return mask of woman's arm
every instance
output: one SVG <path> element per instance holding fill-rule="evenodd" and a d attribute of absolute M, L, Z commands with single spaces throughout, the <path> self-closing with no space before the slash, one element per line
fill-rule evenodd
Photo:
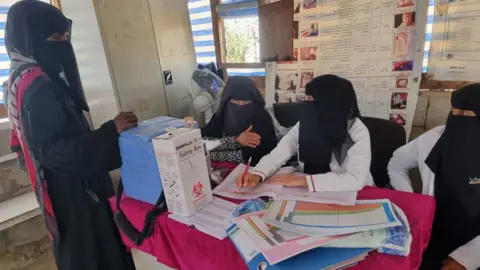
<path fill-rule="evenodd" d="M 236 139 L 236 137 L 230 136 L 228 137 L 224 137 L 220 139 L 220 145 L 213 150 L 212 151 L 212 152 L 225 151 L 235 151 L 240 150 L 240 146 Z M 205 137 L 202 139 L 207 140 L 218 140 L 218 138 L 209 137 Z"/>
<path fill-rule="evenodd" d="M 474 270 L 480 268 L 480 236 L 477 236 L 472 240 L 468 243 L 460 247 L 450 254 L 449 256 L 466 268 L 468 270 Z"/>
<path fill-rule="evenodd" d="M 24 133 L 31 150 L 41 165 L 53 171 L 80 178 L 92 176 L 98 173 L 105 173 L 121 166 L 121 161 L 118 140 L 119 135 L 113 121 L 107 122 L 98 129 L 93 131 L 89 131 L 70 137 L 65 137 L 65 129 L 70 125 L 77 125 L 77 123 L 69 123 L 65 117 L 64 105 L 57 95 L 55 91 L 63 91 L 65 90 L 55 89 L 56 85 L 50 82 L 33 94 L 30 104 L 22 104 L 23 114 L 21 118 Z"/>
<path fill-rule="evenodd" d="M 395 151 L 388 165 L 388 173 L 390 178 L 391 186 L 396 190 L 408 192 L 414 192 L 412 186 L 411 181 L 409 177 L 409 171 L 417 166 L 418 166 L 418 157 L 417 140 L 414 140 L 409 143 L 401 147 Z"/>
<path fill-rule="evenodd" d="M 252 160 L 251 166 L 256 166 L 262 158 L 270 153 L 274 149 L 277 144 L 277 140 L 272 120 L 269 114 L 265 110 L 255 117 L 253 125 L 252 132 L 256 133 L 261 137 L 259 145 L 255 148 L 246 147 L 242 147 L 242 157 L 245 163 L 251 156 Z"/>
<path fill-rule="evenodd" d="M 272 175 L 282 166 L 293 156 L 297 153 L 298 143 L 299 123 L 297 123 L 281 140 L 275 148 L 267 155 L 262 158 L 259 162 L 255 168 L 252 168 L 251 173 L 256 174 L 262 177 L 262 180 L 264 180 Z"/>
<path fill-rule="evenodd" d="M 310 191 L 358 191 L 367 185 L 370 171 L 371 155 L 370 137 L 367 127 L 359 120 L 355 120 L 357 121 L 351 129 L 349 133 L 355 143 L 347 152 L 347 157 L 345 161 L 345 172 L 329 172 L 329 173 L 307 176 L 307 184 Z"/>

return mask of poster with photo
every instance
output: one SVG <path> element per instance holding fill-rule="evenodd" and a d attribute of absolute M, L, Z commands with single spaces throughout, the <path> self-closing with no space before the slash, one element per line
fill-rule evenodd
<path fill-rule="evenodd" d="M 403 13 L 395 14 L 394 21 L 394 28 L 397 29 L 411 29 L 415 27 L 415 12 L 401 12 Z"/>
<path fill-rule="evenodd" d="M 316 10 L 318 8 L 320 8 L 320 0 L 302 0 L 302 11 L 305 12 L 310 12 Z"/>
<path fill-rule="evenodd" d="M 414 0 L 395 0 L 395 4 L 396 8 L 400 9 L 402 8 L 406 8 L 413 7 L 415 4 Z"/>
<path fill-rule="evenodd" d="M 393 72 L 402 73 L 408 73 L 412 71 L 413 69 L 413 60 L 394 60 L 392 64 L 392 70 Z"/>
<path fill-rule="evenodd" d="M 418 37 L 424 37 L 426 18 L 416 18 L 417 14 L 427 14 L 426 6 L 418 6 L 418 0 L 394 0 L 375 2 L 351 0 L 332 0 L 328 1 L 312 0 L 294 0 L 293 9 L 294 16 L 293 37 L 294 58 L 298 61 L 296 87 L 290 87 L 293 75 L 285 71 L 281 64 L 267 76 L 272 85 L 272 90 L 268 92 L 274 102 L 294 102 L 300 98 L 307 83 L 316 76 L 327 74 L 334 74 L 351 81 L 357 95 L 360 110 L 365 115 L 398 121 L 409 131 L 412 120 L 418 92 L 424 45 Z M 295 90 L 295 99 L 292 95 Z"/>
<path fill-rule="evenodd" d="M 413 46 L 414 48 L 413 39 L 413 32 L 409 31 L 403 31 L 401 30 L 394 33 L 394 43 L 393 56 L 399 58 L 409 57 L 413 57 Z"/>
<path fill-rule="evenodd" d="M 406 110 L 407 108 L 408 96 L 408 92 L 392 92 L 391 96 L 390 107 L 391 110 Z"/>
<path fill-rule="evenodd" d="M 276 65 L 274 86 L 275 92 L 274 99 L 276 103 L 286 103 L 295 102 L 296 98 L 296 91 L 298 87 L 299 77 L 298 63 L 285 62 L 287 63 L 279 63 Z"/>
<path fill-rule="evenodd" d="M 318 47 L 313 45 L 308 45 L 304 47 L 301 47 L 300 50 L 300 60 L 303 61 L 315 61 L 319 58 L 317 58 L 318 52 Z"/>
<path fill-rule="evenodd" d="M 396 113 L 390 113 L 389 118 L 392 121 L 403 126 L 407 125 L 406 124 L 406 114 L 404 113 L 400 113 L 394 112 Z"/>
<path fill-rule="evenodd" d="M 403 89 L 408 89 L 409 87 L 409 77 L 407 76 L 398 76 L 393 78 L 394 82 L 393 81 L 394 87 L 392 88 Z"/>
<path fill-rule="evenodd" d="M 300 89 L 305 89 L 306 85 L 315 77 L 315 73 L 314 70 L 301 70 L 300 77 Z"/>
<path fill-rule="evenodd" d="M 319 35 L 319 23 L 315 21 L 301 21 L 299 25 L 299 33 L 300 38 L 305 39 L 318 39 Z"/>

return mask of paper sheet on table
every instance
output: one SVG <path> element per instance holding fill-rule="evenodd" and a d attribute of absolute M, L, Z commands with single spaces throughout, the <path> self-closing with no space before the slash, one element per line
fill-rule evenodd
<path fill-rule="evenodd" d="M 408 221 L 403 211 L 396 205 L 392 204 L 395 214 L 402 224 L 401 226 L 387 228 L 362 232 L 349 235 L 334 242 L 326 244 L 324 247 L 346 248 L 376 248 L 378 252 L 392 255 L 405 256 L 409 256 L 412 238 Z"/>
<path fill-rule="evenodd" d="M 354 206 L 347 206 L 327 204 L 296 201 L 274 201 L 270 207 L 266 212 L 263 219 L 266 223 L 279 227 L 286 230 L 304 234 L 324 236 L 345 234 L 378 229 L 393 227 L 401 225 L 401 223 L 395 215 L 389 200 L 358 200 Z"/>
<path fill-rule="evenodd" d="M 266 196 L 274 198 L 278 200 L 294 200 L 343 205 L 354 205 L 357 197 L 357 192 L 310 192 L 307 187 L 284 187 L 280 185 L 276 185 L 270 184 L 266 181 L 253 188 L 237 188 L 236 183 L 237 177 L 243 173 L 246 165 L 240 164 L 228 176 L 213 192 L 214 194 L 235 199 L 248 199 Z M 274 175 L 285 174 L 302 174 L 295 171 L 295 167 L 283 167 L 277 171 Z"/>
<path fill-rule="evenodd" d="M 347 236 L 330 236 L 326 237 L 322 236 L 312 236 L 300 234 L 293 232 L 286 231 L 280 228 L 266 224 L 261 218 L 263 217 L 264 211 L 251 213 L 239 217 L 234 220 L 237 225 L 259 248 L 264 256 L 271 265 L 273 265 L 304 252 L 327 244 Z"/>
<path fill-rule="evenodd" d="M 211 151 L 217 148 L 221 143 L 221 141 L 219 140 L 204 140 L 205 142 L 207 151 Z"/>
<path fill-rule="evenodd" d="M 231 202 L 215 197 L 214 197 L 213 201 L 198 212 L 191 216 L 187 218 L 182 216 L 171 214 L 168 217 L 179 222 L 190 226 L 191 225 L 195 226 L 196 229 L 214 237 L 221 240 L 227 237 L 225 230 L 225 225 L 227 222 L 227 220 L 231 218 L 233 212 L 237 205 Z"/>

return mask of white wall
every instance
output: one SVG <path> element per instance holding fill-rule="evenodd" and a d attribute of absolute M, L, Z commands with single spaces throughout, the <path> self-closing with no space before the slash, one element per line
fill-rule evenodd
<path fill-rule="evenodd" d="M 105 122 L 113 118 L 119 111 L 114 85 L 110 73 L 105 50 L 94 6 L 92 0 L 61 0 L 61 5 L 63 13 L 69 18 L 73 20 L 72 39 L 73 46 L 75 50 L 83 86 L 87 100 L 91 110 L 90 114 L 94 127 L 98 128 Z"/>

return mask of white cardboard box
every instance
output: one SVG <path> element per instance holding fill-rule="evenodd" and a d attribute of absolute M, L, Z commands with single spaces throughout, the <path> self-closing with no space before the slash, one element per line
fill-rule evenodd
<path fill-rule="evenodd" d="M 204 149 L 202 137 L 199 129 L 178 129 L 154 138 L 152 140 L 156 156 L 163 188 L 169 212 L 187 217 L 193 214 L 211 202 L 212 202 L 212 192 Z"/>

